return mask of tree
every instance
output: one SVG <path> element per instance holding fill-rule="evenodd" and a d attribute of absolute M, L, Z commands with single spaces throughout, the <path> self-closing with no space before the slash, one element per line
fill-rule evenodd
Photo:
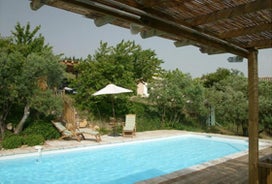
<path fill-rule="evenodd" d="M 202 114 L 204 107 L 204 89 L 198 81 L 193 81 L 191 77 L 187 74 L 185 74 L 180 71 L 176 69 L 176 70 L 167 72 L 159 78 L 153 82 L 151 87 L 150 94 L 149 98 L 157 107 L 161 115 L 161 119 L 162 125 L 169 121 L 172 125 L 177 122 L 182 122 L 182 120 L 190 121 L 196 117 L 199 120 Z"/>
<path fill-rule="evenodd" d="M 24 111 L 23 116 L 15 129 L 15 133 L 20 133 L 30 112 L 30 108 L 35 108 L 35 104 L 37 96 L 37 94 L 44 95 L 43 92 L 47 94 L 47 90 L 55 88 L 59 83 L 61 81 L 63 69 L 59 62 L 60 57 L 53 55 L 52 48 L 44 44 L 44 38 L 40 34 L 37 38 L 35 36 L 40 27 L 36 27 L 31 33 L 29 22 L 26 27 L 22 26 L 18 23 L 15 27 L 15 31 L 12 32 L 13 36 L 9 38 L 1 38 L 0 58 L 1 68 L 0 76 L 1 82 L 0 86 L 1 92 L 0 107 L 1 113 L 0 120 L 1 134 L 3 136 L 6 117 L 10 112 L 12 106 L 15 105 L 24 107 Z M 51 98 L 54 93 L 51 91 Z M 43 103 L 39 105 L 46 105 Z M 36 109 L 39 109 L 37 105 Z"/>
<path fill-rule="evenodd" d="M 55 99 L 57 99 L 53 92 L 61 82 L 63 70 L 62 66 L 59 63 L 59 56 L 54 56 L 51 50 L 44 49 L 42 52 L 29 54 L 22 66 L 21 72 L 20 83 L 24 85 L 20 87 L 20 103 L 24 105 L 24 113 L 22 118 L 18 124 L 15 129 L 15 133 L 19 133 L 22 131 L 24 124 L 30 113 L 30 108 L 33 108 L 45 114 L 51 114 L 47 110 L 55 111 L 52 109 L 59 109 L 60 101 Z M 36 103 L 40 101 L 44 103 Z M 50 103 L 50 101 L 56 103 Z M 43 109 L 43 111 L 39 110 Z"/>
<path fill-rule="evenodd" d="M 223 68 L 218 68 L 216 71 L 216 72 L 205 75 L 202 76 L 203 84 L 204 82 L 204 87 L 209 88 L 213 86 L 220 81 L 224 79 L 230 75 L 231 75 L 231 71 L 227 69 Z"/>
<path fill-rule="evenodd" d="M 224 78 L 213 84 L 213 86 L 207 89 L 206 98 L 210 104 L 215 108 L 216 117 L 218 122 L 222 123 L 227 124 L 231 123 L 236 126 L 236 133 L 238 133 L 240 127 L 242 127 L 244 136 L 247 134 L 248 110 L 247 82 L 246 78 L 239 72 L 235 71 L 231 72 Z"/>
<path fill-rule="evenodd" d="M 108 115 L 112 114 L 111 109 L 109 107 L 112 102 L 111 96 L 106 95 L 93 98 L 92 94 L 96 91 L 111 83 L 136 91 L 136 82 L 139 80 L 150 80 L 155 73 L 161 70 L 160 65 L 162 61 L 156 58 L 155 52 L 148 50 L 142 50 L 140 46 L 130 41 L 122 41 L 114 47 L 110 46 L 106 43 L 100 43 L 100 46 L 93 56 L 89 56 L 84 62 L 80 62 L 78 66 L 79 75 L 74 85 L 78 92 L 76 96 L 77 101 L 81 103 L 81 108 L 92 110 L 93 114 Z M 115 99 L 116 109 L 116 116 L 126 113 L 130 104 L 128 100 L 128 94 L 121 94 Z"/>
<path fill-rule="evenodd" d="M 2 38 L 1 36 L 0 41 L 0 66 L 1 64 L 0 71 L 0 126 L 2 138 L 4 136 L 5 124 L 6 119 L 12 107 L 16 102 L 19 98 L 20 92 L 19 86 L 21 85 L 19 79 L 18 79 L 21 74 L 20 69 L 22 66 L 23 55 L 16 49 L 16 45 L 14 45 L 11 39 L 12 38 Z"/>
<path fill-rule="evenodd" d="M 38 31 L 40 30 L 41 26 L 37 26 L 31 31 L 30 23 L 28 22 L 26 26 L 23 26 L 19 23 L 16 24 L 15 29 L 12 33 L 13 37 L 12 38 L 14 43 L 18 46 L 17 48 L 21 54 L 22 53 L 26 58 L 29 54 L 34 53 L 38 53 L 45 49 L 49 49 L 50 51 L 51 47 L 47 44 L 45 44 L 45 40 L 43 36 L 40 34 L 37 36 Z"/>
<path fill-rule="evenodd" d="M 264 130 L 271 135 L 272 135 L 272 94 L 272 82 L 270 81 L 260 81 L 259 86 L 259 115 L 260 123 Z"/>

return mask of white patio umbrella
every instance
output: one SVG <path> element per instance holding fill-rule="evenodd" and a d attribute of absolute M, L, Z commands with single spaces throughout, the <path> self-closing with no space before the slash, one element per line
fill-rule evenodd
<path fill-rule="evenodd" d="M 128 89 L 112 84 L 108 84 L 108 85 L 98 91 L 93 94 L 93 96 L 103 95 L 107 95 L 107 94 L 111 95 L 115 94 L 126 93 L 132 92 L 132 90 Z M 112 107 L 113 117 L 115 117 L 115 113 L 114 106 L 113 97 L 112 100 Z"/>
<path fill-rule="evenodd" d="M 102 95 L 109 94 L 113 94 L 126 93 L 131 92 L 133 91 L 122 87 L 117 86 L 113 84 L 108 84 L 108 85 L 98 91 L 93 94 L 93 96 Z"/>

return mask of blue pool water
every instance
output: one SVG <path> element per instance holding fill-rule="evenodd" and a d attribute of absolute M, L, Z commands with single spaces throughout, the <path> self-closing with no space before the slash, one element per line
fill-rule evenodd
<path fill-rule="evenodd" d="M 4 159 L 0 159 L 0 183 L 6 184 L 13 183 L 28 184 L 35 183 L 43 184 L 48 183 L 52 184 L 71 183 L 75 184 L 78 183 L 82 184 L 86 183 L 109 184 L 128 184 L 162 175 L 205 162 L 249 149 L 246 141 L 238 141 L 226 139 L 212 138 L 201 136 L 186 135 L 177 137 L 147 141 L 142 141 L 131 143 L 126 143 L 115 145 L 100 146 L 52 153 L 48 152 L 42 154 L 40 159 L 37 154 L 20 158 Z"/>

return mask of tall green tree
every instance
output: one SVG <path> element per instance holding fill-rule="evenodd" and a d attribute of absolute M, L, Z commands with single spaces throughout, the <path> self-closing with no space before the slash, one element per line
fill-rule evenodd
<path fill-rule="evenodd" d="M 53 54 L 52 48 L 45 44 L 44 45 L 45 39 L 40 35 L 37 37 L 35 36 L 40 27 L 37 27 L 31 32 L 29 22 L 26 26 L 22 26 L 18 23 L 15 27 L 15 31 L 12 32 L 13 36 L 9 38 L 1 38 L 0 59 L 1 65 L 2 65 L 0 74 L 1 82 L 0 86 L 1 92 L 0 107 L 1 109 L 0 124 L 2 136 L 4 131 L 5 121 L 7 116 L 10 112 L 12 105 L 23 106 L 23 115 L 20 121 L 15 128 L 15 133 L 20 133 L 22 130 L 26 121 L 29 116 L 31 108 L 42 109 L 41 106 L 46 106 L 46 103 L 41 103 L 37 106 L 38 99 L 49 97 L 55 98 L 52 91 L 50 96 L 46 95 L 48 90 L 58 87 L 57 86 L 60 82 L 62 77 L 63 69 L 59 62 L 60 57 Z M 53 111 L 54 108 L 47 108 Z M 58 99 L 53 101 L 57 103 Z M 55 108 L 59 105 L 55 104 Z"/>
<path fill-rule="evenodd" d="M 87 109 L 91 110 L 96 114 L 107 115 L 111 115 L 111 109 L 109 107 L 112 102 L 112 97 L 108 95 L 96 97 L 91 96 L 96 91 L 111 83 L 136 91 L 136 85 L 138 80 L 144 80 L 147 82 L 152 79 L 152 76 L 156 73 L 161 70 L 160 64 L 163 62 L 157 58 L 153 50 L 144 50 L 138 45 L 131 41 L 122 41 L 114 47 L 101 42 L 99 47 L 93 56 L 89 56 L 85 61 L 80 63 L 78 67 L 79 75 L 76 81 L 75 87 L 77 88 L 77 93 L 76 97 L 77 101 L 81 103 L 81 107 Z M 116 115 L 122 115 L 128 111 L 129 102 L 127 98 L 129 95 L 120 94 L 115 100 L 116 102 Z"/>
<path fill-rule="evenodd" d="M 270 81 L 260 81 L 259 86 L 259 118 L 261 126 L 260 129 L 264 129 L 268 134 L 272 135 L 272 82 Z"/>
<path fill-rule="evenodd" d="M 238 133 L 241 126 L 243 131 L 244 136 L 247 134 L 248 110 L 248 103 L 247 84 L 247 80 L 242 73 L 233 70 L 228 72 L 231 72 L 224 78 L 222 78 L 213 84 L 213 86 L 207 89 L 206 98 L 210 104 L 215 108 L 216 119 L 218 123 L 221 123 L 227 125 L 231 124 L 235 126 L 232 127 L 236 127 L 236 133 Z"/>
<path fill-rule="evenodd" d="M 31 28 L 29 21 L 26 26 L 23 26 L 19 23 L 16 24 L 15 29 L 16 30 L 12 31 L 11 32 L 13 36 L 12 38 L 14 43 L 17 45 L 17 48 L 21 54 L 22 53 L 26 58 L 29 54 L 34 53 L 38 53 L 45 49 L 51 49 L 51 47 L 47 44 L 45 44 L 45 38 L 40 34 L 37 36 L 38 31 L 40 30 L 41 26 L 36 26 L 32 31 Z"/>
<path fill-rule="evenodd" d="M 204 86 L 204 87 L 209 88 L 213 86 L 217 83 L 229 76 L 231 75 L 231 71 L 227 69 L 223 68 L 219 68 L 215 71 L 217 72 L 206 74 L 208 75 L 203 75 L 202 78 Z"/>
<path fill-rule="evenodd" d="M 199 82 L 193 80 L 190 75 L 183 73 L 177 69 L 173 71 L 166 72 L 160 77 L 152 83 L 149 99 L 156 105 L 161 115 L 161 120 L 162 124 L 169 123 L 173 125 L 175 123 L 180 123 L 185 121 L 189 122 L 194 119 L 200 120 L 203 115 L 204 111 L 204 89 Z"/>
<path fill-rule="evenodd" d="M 19 99 L 20 93 L 20 77 L 21 73 L 20 69 L 22 66 L 23 55 L 16 49 L 16 45 L 14 45 L 11 38 L 2 38 L 1 36 L 0 41 L 0 66 L 1 64 L 0 71 L 0 124 L 1 134 L 3 138 L 5 127 L 5 122 L 12 107 L 17 101 Z"/>
<path fill-rule="evenodd" d="M 22 66 L 20 79 L 22 84 L 25 86 L 20 85 L 20 98 L 19 102 L 24 106 L 24 113 L 22 118 L 18 124 L 15 129 L 15 133 L 20 133 L 24 126 L 25 122 L 28 117 L 30 113 L 30 108 L 33 108 L 47 115 L 55 109 L 61 110 L 59 108 L 60 102 L 59 98 L 54 95 L 54 90 L 57 88 L 61 81 L 63 73 L 63 68 L 59 63 L 60 57 L 56 56 L 49 50 L 46 49 L 39 53 L 33 53 L 29 54 Z M 40 109 L 44 109 L 44 111 L 40 111 Z M 52 102 L 56 102 L 55 104 Z M 50 102 L 51 101 L 51 106 Z"/>

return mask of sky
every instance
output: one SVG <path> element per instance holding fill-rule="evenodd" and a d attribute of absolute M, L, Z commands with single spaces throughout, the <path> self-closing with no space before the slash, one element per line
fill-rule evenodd
<path fill-rule="evenodd" d="M 138 35 L 132 35 L 129 29 L 122 28 L 117 26 L 107 25 L 100 27 L 96 27 L 92 19 L 88 19 L 81 15 L 48 6 L 42 6 L 39 10 L 35 11 L 31 10 L 29 0 L 0 0 L 0 33 L 2 37 L 11 36 L 11 32 L 18 21 L 22 25 L 26 25 L 29 21 L 32 29 L 41 24 L 40 33 L 44 36 L 47 43 L 52 46 L 55 54 L 59 54 L 63 53 L 66 57 L 86 58 L 89 54 L 93 55 L 100 46 L 100 42 L 107 42 L 110 46 L 114 46 L 123 40 L 127 41 L 129 40 L 134 41 L 144 49 L 149 49 L 154 50 L 158 58 L 164 61 L 162 68 L 169 70 L 180 69 L 183 73 L 187 73 L 194 77 L 200 77 L 206 74 L 215 72 L 219 68 L 235 69 L 241 71 L 247 76 L 247 60 L 245 59 L 240 63 L 230 63 L 227 61 L 228 57 L 232 57 L 232 54 L 224 54 L 212 55 L 202 54 L 197 47 L 189 46 L 176 48 L 171 40 L 155 37 L 143 39 Z M 258 61 L 258 71 L 260 77 L 272 77 L 272 49 L 259 50 Z"/>

